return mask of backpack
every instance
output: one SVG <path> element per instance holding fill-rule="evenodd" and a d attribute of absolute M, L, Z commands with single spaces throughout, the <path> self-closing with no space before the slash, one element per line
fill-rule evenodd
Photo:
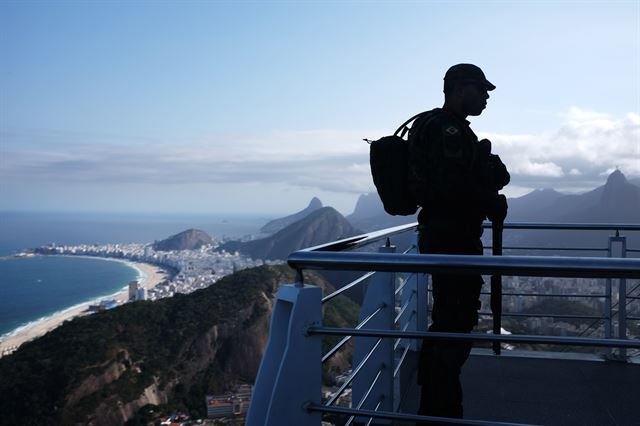
<path fill-rule="evenodd" d="M 409 129 L 408 125 L 430 111 L 425 111 L 410 118 L 398 128 L 394 134 L 374 141 L 364 139 L 370 146 L 370 164 L 373 181 L 386 212 L 391 215 L 410 215 L 415 214 L 418 208 L 417 202 L 411 193 L 408 182 L 408 164 L 409 152 L 408 141 L 403 138 Z"/>

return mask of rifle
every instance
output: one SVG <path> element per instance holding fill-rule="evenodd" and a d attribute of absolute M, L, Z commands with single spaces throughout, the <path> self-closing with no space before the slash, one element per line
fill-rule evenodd
<path fill-rule="evenodd" d="M 502 295 L 502 275 L 491 275 L 491 309 L 493 316 L 493 334 L 501 334 Z M 502 256 L 502 241 L 504 222 L 502 221 L 492 222 L 492 254 L 495 256 Z M 500 342 L 493 342 L 493 350 L 496 355 L 500 355 L 501 351 Z"/>

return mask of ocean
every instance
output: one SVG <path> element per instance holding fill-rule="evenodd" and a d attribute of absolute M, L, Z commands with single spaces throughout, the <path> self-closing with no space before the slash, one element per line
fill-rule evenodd
<path fill-rule="evenodd" d="M 0 338 L 16 331 L 21 328 L 79 304 L 105 298 L 119 291 L 138 276 L 138 271 L 126 263 L 94 258 L 56 256 L 39 256 L 28 258 L 15 258 L 14 254 L 49 243 L 68 244 L 144 243 L 162 239 L 190 228 L 202 229 L 214 238 L 236 238 L 258 233 L 260 227 L 268 221 L 267 217 L 240 215 L 172 215 L 57 213 L 28 213 L 0 212 L 0 326 Z"/>

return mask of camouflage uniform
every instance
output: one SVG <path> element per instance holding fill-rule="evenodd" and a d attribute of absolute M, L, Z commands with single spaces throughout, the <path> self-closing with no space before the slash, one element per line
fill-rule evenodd
<path fill-rule="evenodd" d="M 491 205 L 498 196 L 498 190 L 508 183 L 509 175 L 498 156 L 490 154 L 482 145 L 470 127 L 468 121 L 446 110 L 434 109 L 417 120 L 412 127 L 409 138 L 409 182 L 412 192 L 422 209 L 419 214 L 419 248 L 421 253 L 459 254 L 482 255 L 483 249 L 481 239 L 483 222 Z M 470 354 L 471 342 L 463 342 L 424 340 L 420 361 L 419 382 L 423 386 L 420 414 L 448 417 L 462 417 L 462 391 L 459 379 L 460 369 Z M 478 322 L 479 297 L 483 281 L 479 275 L 432 274 L 434 304 L 430 332 L 470 332 Z"/>

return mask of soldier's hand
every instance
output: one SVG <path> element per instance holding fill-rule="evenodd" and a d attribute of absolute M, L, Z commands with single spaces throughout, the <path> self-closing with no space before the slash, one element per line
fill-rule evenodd
<path fill-rule="evenodd" d="M 487 218 L 493 223 L 503 223 L 507 215 L 508 206 L 506 197 L 502 194 L 498 194 L 492 201 L 488 207 Z"/>
<path fill-rule="evenodd" d="M 486 139 L 483 139 L 479 141 L 480 146 L 480 150 L 483 155 L 488 156 L 491 152 L 492 148 L 492 144 L 490 140 Z"/>
<path fill-rule="evenodd" d="M 487 162 L 491 175 L 491 181 L 495 190 L 498 191 L 500 190 L 510 182 L 510 175 L 507 170 L 506 167 L 498 155 L 490 154 Z"/>

